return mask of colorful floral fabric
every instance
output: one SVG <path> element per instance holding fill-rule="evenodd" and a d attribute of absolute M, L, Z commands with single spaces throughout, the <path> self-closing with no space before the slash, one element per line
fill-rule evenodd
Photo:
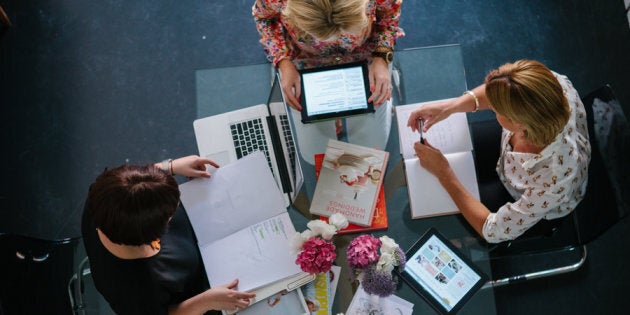
<path fill-rule="evenodd" d="M 268 59 L 275 65 L 280 61 L 287 58 L 293 61 L 298 69 L 318 67 L 340 63 L 347 63 L 371 58 L 371 54 L 377 46 L 393 47 L 397 38 L 404 36 L 404 31 L 399 27 L 400 7 L 403 0 L 369 0 L 366 13 L 373 25 L 362 34 L 342 33 L 336 40 L 328 41 L 320 41 L 301 31 L 288 19 L 281 12 L 286 6 L 287 0 L 256 0 L 252 10 L 257 29 L 261 36 L 261 41 Z"/>
<path fill-rule="evenodd" d="M 509 143 L 512 133 L 504 129 L 502 134 L 501 155 L 497 164 L 497 170 L 499 177 L 510 194 L 517 201 L 503 205 L 497 212 L 488 216 L 483 227 L 483 235 L 488 242 L 499 242 L 516 238 L 542 219 L 550 220 L 564 216 L 570 213 L 585 196 L 591 148 L 587 129 L 586 112 L 577 92 L 566 76 L 555 74 L 563 89 L 571 110 L 570 118 L 563 130 L 554 140 L 538 154 L 513 152 Z"/>

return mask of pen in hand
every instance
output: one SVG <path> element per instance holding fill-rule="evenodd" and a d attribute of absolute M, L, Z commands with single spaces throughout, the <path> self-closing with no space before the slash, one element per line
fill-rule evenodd
<path fill-rule="evenodd" d="M 419 120 L 418 118 L 418 128 L 420 135 L 420 143 L 424 144 L 423 131 L 423 121 L 421 117 Z"/>

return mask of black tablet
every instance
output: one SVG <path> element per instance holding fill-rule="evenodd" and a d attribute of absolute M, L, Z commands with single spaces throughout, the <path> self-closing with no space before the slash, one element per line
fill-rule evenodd
<path fill-rule="evenodd" d="M 367 61 L 354 63 L 343 64 L 320 68 L 307 69 L 299 71 L 301 79 L 301 88 L 300 103 L 302 107 L 301 115 L 303 124 L 317 121 L 374 112 L 373 104 L 367 102 L 369 95 L 369 86 Z"/>
<path fill-rule="evenodd" d="M 406 252 L 407 260 L 404 271 L 399 273 L 403 280 L 436 309 L 442 314 L 455 314 L 483 285 L 487 279 L 486 275 L 447 240 L 435 228 L 431 228 Z"/>

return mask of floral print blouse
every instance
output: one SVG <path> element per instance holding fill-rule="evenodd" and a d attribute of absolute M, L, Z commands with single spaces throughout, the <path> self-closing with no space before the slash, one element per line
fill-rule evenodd
<path fill-rule="evenodd" d="M 293 61 L 298 69 L 318 67 L 342 63 L 354 62 L 360 60 L 371 59 L 371 54 L 377 46 L 385 46 L 393 48 L 397 38 L 404 36 L 404 31 L 398 27 L 402 0 L 368 0 L 367 13 L 368 19 L 372 21 L 372 25 L 361 34 L 343 33 L 338 36 L 336 40 L 322 41 L 302 32 L 288 19 L 281 13 L 286 6 L 287 0 L 256 0 L 252 10 L 257 29 L 261 36 L 261 41 L 268 59 L 276 66 L 280 61 L 287 58 Z"/>
<path fill-rule="evenodd" d="M 585 109 L 578 94 L 566 76 L 554 73 L 561 85 L 567 98 L 571 112 L 569 120 L 562 131 L 558 134 L 554 141 L 537 154 L 514 152 L 509 142 L 513 133 L 504 129 L 502 134 L 501 153 L 496 169 L 500 179 L 515 201 L 504 205 L 495 213 L 490 213 L 483 226 L 483 235 L 488 242 L 494 243 L 516 238 L 542 219 L 552 220 L 569 214 L 583 198 L 586 190 L 589 163 L 591 150 L 588 135 Z"/>

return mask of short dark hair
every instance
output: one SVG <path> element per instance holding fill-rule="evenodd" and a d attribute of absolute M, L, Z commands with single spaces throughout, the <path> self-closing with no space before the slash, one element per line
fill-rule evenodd
<path fill-rule="evenodd" d="M 124 165 L 119 167 L 107 170 L 101 174 L 91 186 L 88 194 L 87 205 L 95 227 L 99 229 L 113 242 L 117 244 L 138 246 L 149 243 L 159 238 L 165 233 L 170 219 L 178 208 L 180 193 L 176 179 L 153 165 Z"/>

